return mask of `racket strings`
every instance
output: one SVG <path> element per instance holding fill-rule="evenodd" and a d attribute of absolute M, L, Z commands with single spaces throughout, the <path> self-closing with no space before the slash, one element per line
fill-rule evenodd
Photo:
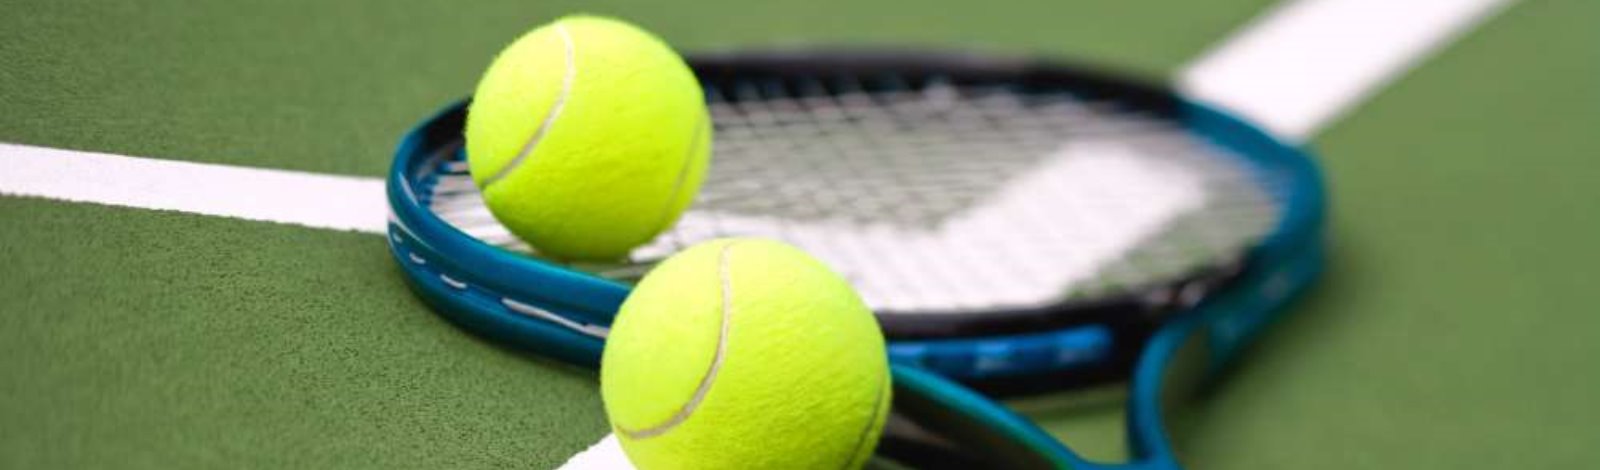
<path fill-rule="evenodd" d="M 778 134 L 805 126 L 809 117 L 825 122 L 818 127 L 843 127 L 848 133 L 866 129 L 876 136 L 899 131 L 888 147 L 857 144 L 849 147 L 888 155 L 872 168 L 895 170 L 910 168 L 938 177 L 952 175 L 969 176 L 981 186 L 1002 183 L 1020 167 L 1023 171 L 1039 157 L 1068 139 L 1103 139 L 1139 145 L 1145 154 L 1180 157 L 1196 154 L 1196 141 L 1167 122 L 1145 116 L 1118 116 L 1116 107 L 1087 103 L 1065 94 L 1020 95 L 1005 87 L 956 91 L 936 83 L 923 90 L 868 93 L 857 91 L 864 87 L 840 87 L 839 95 L 818 99 L 815 93 L 797 98 L 743 93 L 744 102 L 719 108 L 719 117 L 739 123 L 739 117 L 755 116 L 742 123 L 745 129 L 783 124 Z M 1100 277 L 1107 286 L 1129 286 L 1194 266 L 1219 253 L 1236 253 L 1271 225 L 1270 202 L 1247 191 L 1229 191 L 1229 188 L 1254 186 L 1239 172 L 1199 172 L 1218 199 L 1214 212 L 1242 206 L 1247 223 L 1192 224 L 1174 232 L 1187 235 L 1170 243 L 1147 244 L 1143 255 Z M 959 184 L 934 180 L 935 195 L 957 197 L 919 198 L 891 194 L 889 206 L 932 200 L 963 205 Z M 915 175 L 891 174 L 887 181 L 869 181 L 868 188 L 920 189 Z M 729 193 L 725 199 L 746 204 L 764 203 L 758 195 Z M 1117 203 L 1141 205 L 1137 198 L 1108 199 L 1101 212 L 1118 210 Z M 907 211 L 869 210 L 864 217 L 880 219 Z M 846 184 L 832 183 L 825 190 L 837 194 L 850 194 Z M 763 155 L 786 156 L 785 148 L 764 148 Z M 751 175 L 728 171 L 729 179 L 754 180 Z M 842 160 L 867 161 L 856 154 L 839 154 Z M 1204 171 L 1217 164 L 1201 161 L 1192 168 Z M 818 198 L 789 198 L 784 201 L 805 204 Z M 909 166 L 894 156 L 913 155 Z M 743 89 L 780 90 L 784 88 L 747 86 Z M 995 163 L 1021 163 L 1011 170 Z M 803 132 L 809 138 L 829 132 Z M 1022 157 L 1008 162 L 991 157 Z M 989 188 L 978 187 L 977 195 L 989 193 Z M 908 151 L 897 151 L 892 145 L 898 143 Z M 859 206 L 834 207 L 847 211 Z M 1040 240 L 1059 245 L 1061 240 Z M 895 125 L 874 124 L 885 120 Z M 788 111 L 788 118 L 775 116 Z"/>
<path fill-rule="evenodd" d="M 712 95 L 712 111 L 718 122 L 727 122 L 725 139 L 718 139 L 718 164 L 732 162 L 713 171 L 706 188 L 729 188 L 703 192 L 706 205 L 740 213 L 774 215 L 792 219 L 845 219 L 928 227 L 973 204 L 975 200 L 996 191 L 1009 175 L 1016 175 L 1035 163 L 1059 140 L 1039 132 L 1018 132 L 1028 121 L 1015 118 L 1019 106 L 1009 94 L 992 93 L 988 100 L 952 103 L 950 93 L 907 90 L 867 93 L 858 86 L 834 86 L 839 94 L 781 95 L 782 87 L 746 84 L 728 92 L 731 97 Z M 743 188 L 766 189 L 775 181 L 783 181 L 783 192 L 773 197 L 752 197 Z M 819 84 L 800 88 L 818 94 Z"/>
<path fill-rule="evenodd" d="M 912 81 L 891 77 L 788 77 L 733 80 L 707 89 L 708 104 L 716 126 L 715 158 L 697 202 L 673 229 L 633 253 L 631 263 L 576 266 L 614 279 L 635 280 L 655 261 L 696 242 L 725 236 L 759 236 L 786 240 L 819 256 L 852 281 L 870 305 L 882 312 L 930 312 L 1035 307 L 1068 299 L 1123 293 L 1232 261 L 1273 228 L 1279 209 L 1258 180 L 1218 148 L 1158 116 L 1132 112 L 1112 103 L 1087 101 L 1067 93 L 1024 92 L 1006 85 L 959 86 L 936 77 Z M 458 154 L 442 160 L 429 185 L 428 206 L 448 223 L 481 240 L 522 252 L 532 251 L 493 220 Z"/>

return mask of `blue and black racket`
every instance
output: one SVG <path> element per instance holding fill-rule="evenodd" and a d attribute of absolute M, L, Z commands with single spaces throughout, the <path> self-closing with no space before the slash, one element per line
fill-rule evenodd
<path fill-rule="evenodd" d="M 463 328 L 516 347 L 590 368 L 597 367 L 608 326 L 632 284 L 658 260 L 702 240 L 733 236 L 776 238 L 801 247 L 846 276 L 875 311 L 887 337 L 894 371 L 896 424 L 887 431 L 879 453 L 916 466 L 963 465 L 1096 468 L 987 397 L 1067 388 L 1130 377 L 1129 430 L 1136 468 L 1174 468 L 1176 463 L 1163 429 L 1163 396 L 1178 396 L 1224 365 L 1320 272 L 1324 196 L 1318 171 L 1307 153 L 1243 121 L 1162 88 L 1087 69 L 965 55 L 794 52 L 700 56 L 689 60 L 705 88 L 716 130 L 712 164 L 700 196 L 674 228 L 613 263 L 563 264 L 542 258 L 500 226 L 486 209 L 468 173 L 461 138 L 467 103 L 456 103 L 420 125 L 402 140 L 389 181 L 390 247 L 410 284 L 436 310 Z"/>

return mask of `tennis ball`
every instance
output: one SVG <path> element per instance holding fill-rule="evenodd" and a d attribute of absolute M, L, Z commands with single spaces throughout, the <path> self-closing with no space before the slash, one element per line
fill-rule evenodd
<path fill-rule="evenodd" d="M 464 127 L 469 169 L 491 212 L 506 228 L 545 255 L 560 259 L 617 259 L 670 226 L 688 206 L 702 182 L 709 160 L 712 130 L 701 87 L 684 61 L 659 39 L 638 28 L 618 20 L 589 16 L 569 16 L 535 29 L 515 41 L 496 57 L 478 84 Z"/>
<path fill-rule="evenodd" d="M 605 408 L 625 453 L 640 469 L 859 468 L 871 456 L 890 406 L 890 384 L 884 339 L 871 313 L 846 282 L 808 254 L 778 242 L 749 239 L 722 239 L 696 245 L 668 259 L 647 275 L 626 300 L 612 328 L 601 361 L 601 391 Z"/>

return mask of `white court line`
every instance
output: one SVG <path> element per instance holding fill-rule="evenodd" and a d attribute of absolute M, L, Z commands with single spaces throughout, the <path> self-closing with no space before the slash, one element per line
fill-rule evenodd
<path fill-rule="evenodd" d="M 1448 42 L 1508 6 L 1516 0 L 1294 0 L 1269 10 L 1179 75 L 1179 87 L 1203 100 L 1217 103 L 1287 137 L 1304 140 Z M 129 157 L 0 143 L 0 194 L 25 196 L 194 213 L 332 229 L 383 233 L 387 208 L 382 180 Z M 613 438 L 607 438 L 572 459 L 563 469 L 627 468 L 627 462 Z"/>
<path fill-rule="evenodd" d="M 1281 4 L 1259 17 L 1187 69 L 1179 77 L 1179 86 L 1193 95 L 1235 111 L 1268 128 L 1294 138 L 1307 137 L 1452 38 L 1514 2 L 1510 0 L 1298 0 Z M 387 210 L 382 180 L 132 157 L 0 143 L 0 194 L 185 212 L 342 230 L 382 233 Z"/>
<path fill-rule="evenodd" d="M 388 208 L 383 180 L 376 179 L 132 157 L 0 143 L 0 194 L 42 197 L 51 199 L 193 213 L 329 229 L 384 233 Z"/>
<path fill-rule="evenodd" d="M 574 456 L 559 469 L 564 470 L 613 470 L 632 469 L 632 465 L 621 448 L 617 437 L 613 434 L 609 434 L 598 442 L 582 452 Z"/>
<path fill-rule="evenodd" d="M 1320 129 L 1458 36 L 1512 4 L 1514 0 L 1303 0 L 1281 3 L 1254 20 L 1190 66 L 1180 75 L 1177 85 L 1187 93 L 1241 114 L 1281 136 L 1306 140 Z"/>

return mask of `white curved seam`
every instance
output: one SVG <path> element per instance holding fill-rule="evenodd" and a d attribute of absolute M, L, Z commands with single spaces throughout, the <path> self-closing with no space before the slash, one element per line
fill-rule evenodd
<path fill-rule="evenodd" d="M 722 291 L 721 322 L 715 355 L 710 367 L 690 399 L 676 413 L 663 423 L 637 430 L 632 430 L 617 426 L 617 432 L 631 439 L 645 439 L 655 437 L 665 433 L 687 420 L 697 409 L 706 396 L 720 371 L 723 363 L 727 346 L 732 313 L 731 300 L 731 283 L 729 273 L 729 254 L 735 243 L 729 243 L 719 251 L 718 264 L 719 285 Z"/>
<path fill-rule="evenodd" d="M 562 112 L 567 101 L 574 83 L 576 71 L 574 42 L 566 27 L 558 23 L 554 27 L 564 43 L 565 61 L 565 68 L 561 90 L 547 115 L 534 135 L 530 137 L 516 157 L 498 172 L 493 175 L 484 182 L 485 187 L 495 183 L 523 164 L 524 160 L 529 157 Z"/>

